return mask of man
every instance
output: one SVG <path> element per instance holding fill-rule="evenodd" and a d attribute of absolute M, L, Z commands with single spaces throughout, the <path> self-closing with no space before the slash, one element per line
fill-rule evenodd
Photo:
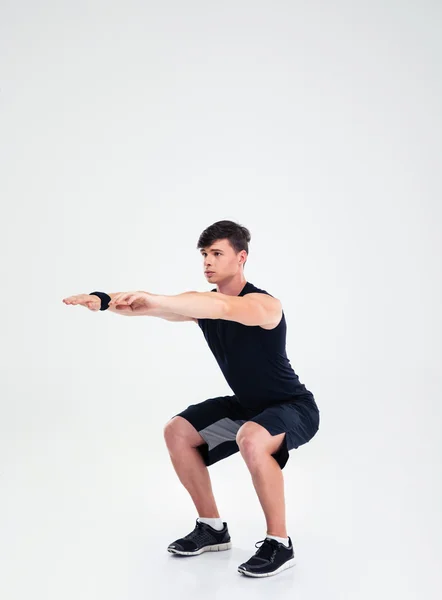
<path fill-rule="evenodd" d="M 198 514 L 194 531 L 167 546 L 170 553 L 188 556 L 198 555 L 203 552 L 227 550 L 232 546 L 227 524 L 221 519 L 214 497 L 207 467 L 239 451 L 248 468 L 266 519 L 266 535 L 254 556 L 237 568 L 240 573 L 251 577 L 265 577 L 279 573 L 295 564 L 292 541 L 286 531 L 283 469 L 289 457 L 289 451 L 307 443 L 319 429 L 319 411 L 312 393 L 301 383 L 286 354 L 286 321 L 280 300 L 245 280 L 244 266 L 248 256 L 248 243 L 251 238 L 248 229 L 231 221 L 218 221 L 206 229 L 200 236 L 197 247 L 203 256 L 204 272 L 208 281 L 217 286 L 209 292 L 187 292 L 173 296 L 157 295 L 143 291 L 106 294 L 99 292 L 70 297 L 64 300 L 67 304 L 83 304 L 92 310 L 107 309 L 126 315 L 149 315 L 176 321 L 193 321 L 198 324 L 234 395 L 211 398 L 197 404 L 193 404 L 171 418 L 164 428 L 164 436 L 173 466 L 181 482 L 190 494 Z"/>

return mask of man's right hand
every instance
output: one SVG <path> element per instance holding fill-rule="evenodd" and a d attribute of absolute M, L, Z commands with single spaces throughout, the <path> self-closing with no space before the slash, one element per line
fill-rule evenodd
<path fill-rule="evenodd" d="M 63 302 L 68 305 L 79 305 L 84 306 L 93 311 L 99 311 L 101 307 L 101 300 L 98 296 L 94 295 L 84 294 L 78 294 L 80 295 L 75 295 L 63 299 Z"/>

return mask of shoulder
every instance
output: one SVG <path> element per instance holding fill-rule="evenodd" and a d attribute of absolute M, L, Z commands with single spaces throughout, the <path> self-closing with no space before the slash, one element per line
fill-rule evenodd
<path fill-rule="evenodd" d="M 283 310 L 281 301 L 264 291 L 260 292 L 252 291 L 244 295 L 243 300 L 248 304 L 248 310 L 252 315 L 254 308 L 256 312 L 258 304 L 260 313 L 259 314 L 264 315 L 261 322 L 258 326 L 265 330 L 273 330 L 280 324 L 283 318 Z"/>
<path fill-rule="evenodd" d="M 280 300 L 275 297 L 266 290 L 257 287 L 252 284 L 249 284 L 244 294 L 244 297 L 255 299 L 268 305 L 276 305 L 281 304 Z"/>
<path fill-rule="evenodd" d="M 249 282 L 248 282 L 244 291 L 244 295 L 257 294 L 262 294 L 272 296 L 267 290 L 260 288 Z"/>
<path fill-rule="evenodd" d="M 273 296 L 267 293 L 259 292 L 251 292 L 243 296 L 247 299 L 251 299 L 254 301 L 258 301 L 262 303 L 267 305 L 274 304 L 281 304 L 280 300 Z"/>
<path fill-rule="evenodd" d="M 284 318 L 284 314 L 282 304 L 280 300 L 268 292 L 267 290 L 260 288 L 249 282 L 246 292 L 244 296 L 248 298 L 253 302 L 257 302 L 266 310 L 268 314 L 273 314 L 274 316 L 272 320 L 264 325 L 260 325 L 261 329 L 266 330 L 274 330 L 278 328 L 283 324 Z"/>
<path fill-rule="evenodd" d="M 279 314 L 282 313 L 282 305 L 281 301 L 277 298 L 267 293 L 256 292 L 252 292 L 243 297 L 248 301 L 257 302 L 262 305 L 262 306 L 271 310 L 276 310 Z"/>

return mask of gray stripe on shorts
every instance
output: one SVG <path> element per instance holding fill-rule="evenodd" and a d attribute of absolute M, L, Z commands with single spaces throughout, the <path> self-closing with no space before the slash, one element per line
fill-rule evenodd
<path fill-rule="evenodd" d="M 237 433 L 242 424 L 246 422 L 246 420 L 233 420 L 227 417 L 219 420 L 211 424 L 205 428 L 199 431 L 199 433 L 207 443 L 210 451 L 211 450 L 220 444 L 227 441 L 235 441 Z"/>

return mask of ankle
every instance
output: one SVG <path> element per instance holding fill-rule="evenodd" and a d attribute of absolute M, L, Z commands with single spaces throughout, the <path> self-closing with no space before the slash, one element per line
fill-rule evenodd
<path fill-rule="evenodd" d="M 266 534 L 266 538 L 273 539 L 283 544 L 287 547 L 289 547 L 289 540 L 288 536 L 275 536 L 270 534 Z"/>
<path fill-rule="evenodd" d="M 198 517 L 198 521 L 205 523 L 209 525 L 213 528 L 219 531 L 223 529 L 224 525 L 223 520 L 219 517 Z"/>

